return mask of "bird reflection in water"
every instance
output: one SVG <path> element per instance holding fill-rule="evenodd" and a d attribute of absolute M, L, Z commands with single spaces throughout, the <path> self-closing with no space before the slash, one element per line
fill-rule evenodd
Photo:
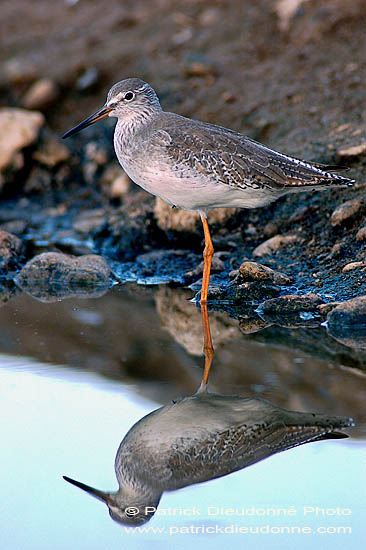
<path fill-rule="evenodd" d="M 349 437 L 344 433 L 337 431 L 354 425 L 352 418 L 285 410 L 261 399 L 247 398 L 214 394 L 207 391 L 208 378 L 214 352 L 211 337 L 206 304 L 201 304 L 204 339 L 205 367 L 200 387 L 194 395 L 177 399 L 145 416 L 131 428 L 119 446 L 115 461 L 115 470 L 119 488 L 117 492 L 103 492 L 65 476 L 65 480 L 106 503 L 111 517 L 119 523 L 137 525 L 147 522 L 154 514 L 164 491 L 171 491 L 220 477 L 242 469 L 274 454 L 308 442 Z"/>

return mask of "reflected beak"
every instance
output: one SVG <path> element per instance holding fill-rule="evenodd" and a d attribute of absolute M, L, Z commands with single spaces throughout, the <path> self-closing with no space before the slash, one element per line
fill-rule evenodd
<path fill-rule="evenodd" d="M 83 490 L 89 494 L 100 500 L 108 504 L 109 494 L 110 493 L 106 493 L 91 487 L 85 484 L 78 481 L 72 479 L 66 476 L 63 476 L 63 479 L 73 485 Z"/>
<path fill-rule="evenodd" d="M 112 109 L 109 107 L 104 106 L 79 124 L 65 133 L 62 137 L 62 140 L 81 131 L 87 127 L 107 117 Z"/>

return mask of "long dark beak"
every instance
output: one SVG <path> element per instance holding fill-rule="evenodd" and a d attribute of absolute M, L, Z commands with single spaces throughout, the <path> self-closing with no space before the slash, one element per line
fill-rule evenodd
<path fill-rule="evenodd" d="M 103 492 L 78 481 L 72 479 L 66 476 L 63 476 L 64 481 L 65 480 L 71 484 L 85 491 L 89 494 L 100 500 L 101 500 L 106 503 L 108 503 L 109 495 L 110 497 L 109 493 Z"/>
<path fill-rule="evenodd" d="M 103 107 L 73 128 L 66 132 L 61 138 L 64 139 L 76 134 L 94 123 L 107 117 L 112 109 L 109 107 L 103 106 Z"/>

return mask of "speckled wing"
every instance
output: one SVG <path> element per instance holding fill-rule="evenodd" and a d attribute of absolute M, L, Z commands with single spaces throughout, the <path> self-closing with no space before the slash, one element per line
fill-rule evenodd
<path fill-rule="evenodd" d="M 159 132 L 159 139 L 164 142 L 166 153 L 169 157 L 176 173 L 188 173 L 195 174 L 199 177 L 205 177 L 232 187 L 246 189 L 261 189 L 266 188 L 280 192 L 285 190 L 289 191 L 307 187 L 326 187 L 330 185 L 350 185 L 354 181 L 337 174 L 327 171 L 327 167 L 316 163 L 306 162 L 274 151 L 238 133 L 222 127 L 190 120 L 188 124 L 179 124 L 178 116 L 174 124 L 168 124 L 164 129 L 164 136 Z"/>
<path fill-rule="evenodd" d="M 316 441 L 324 439 L 335 439 L 347 437 L 345 433 L 333 432 L 333 426 L 287 426 L 281 421 L 248 426 L 234 427 L 203 439 L 194 444 L 182 446 L 186 451 L 181 451 L 179 447 L 170 456 L 169 465 L 177 481 L 177 485 L 182 486 L 204 481 L 225 475 L 251 465 L 272 455 L 312 441 Z M 345 419 L 346 426 L 349 419 Z M 187 483 L 183 483 L 186 478 Z"/>

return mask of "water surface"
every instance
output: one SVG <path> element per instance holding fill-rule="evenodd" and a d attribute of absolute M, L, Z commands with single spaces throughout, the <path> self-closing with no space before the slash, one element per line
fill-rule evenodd
<path fill-rule="evenodd" d="M 237 321 L 224 313 L 210 312 L 211 326 L 216 350 L 210 388 L 218 393 L 262 397 L 289 409 L 353 416 L 357 424 L 350 439 L 309 444 L 278 454 L 234 474 L 164 495 L 154 518 L 139 531 L 119 525 L 111 520 L 104 505 L 62 480 L 64 474 L 101 489 L 113 490 L 117 488 L 113 465 L 119 443 L 131 426 L 143 416 L 179 395 L 192 394 L 199 385 L 203 363 L 200 313 L 186 294 L 162 287 L 157 289 L 125 286 L 95 299 L 76 299 L 44 303 L 22 294 L 5 303 L 0 311 L 0 373 L 2 493 L 0 543 L 3 550 L 27 549 L 102 548 L 182 548 L 188 545 L 219 548 L 226 544 L 250 548 L 308 548 L 311 544 L 315 547 L 360 547 L 364 537 L 365 435 L 364 405 L 365 379 L 361 371 L 321 357 L 315 351 L 312 356 L 282 342 L 265 343 L 242 334 Z M 301 530 L 302 534 L 279 533 L 281 527 Z M 239 533 L 240 528 L 254 531 Z M 315 532 L 320 528 L 328 533 Z"/>

